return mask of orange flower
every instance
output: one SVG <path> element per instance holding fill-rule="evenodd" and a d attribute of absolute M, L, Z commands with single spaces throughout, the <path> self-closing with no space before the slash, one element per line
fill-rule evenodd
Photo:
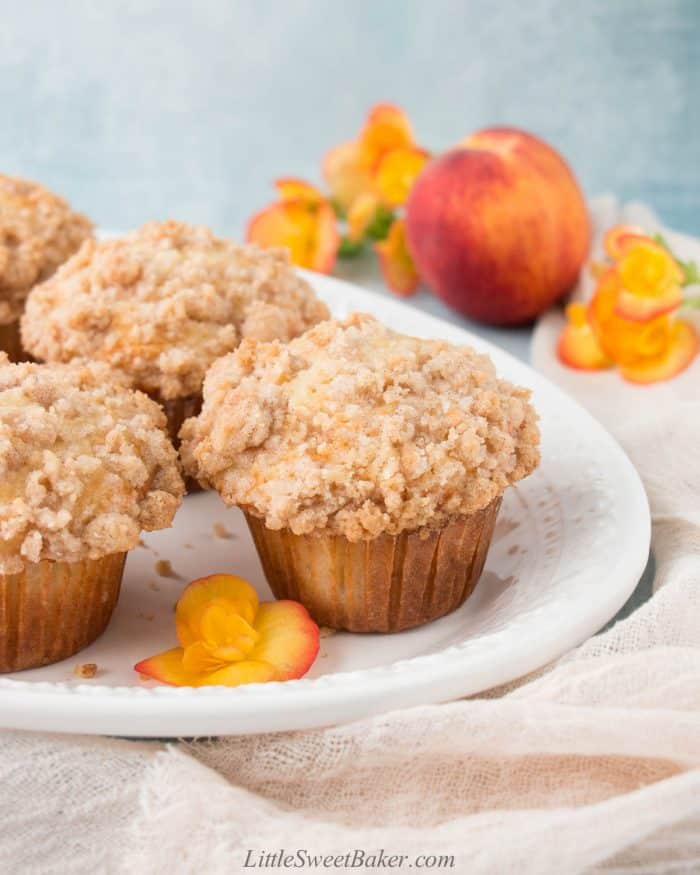
<path fill-rule="evenodd" d="M 691 325 L 682 320 L 674 319 L 669 325 L 666 345 L 658 355 L 651 357 L 641 357 L 633 362 L 620 365 L 620 373 L 628 381 L 641 384 L 651 383 L 669 379 L 675 376 L 690 365 L 698 352 L 699 344 L 697 333 Z"/>
<path fill-rule="evenodd" d="M 560 360 L 569 366 L 589 370 L 616 364 L 623 378 L 636 383 L 651 383 L 672 378 L 692 362 L 698 351 L 698 338 L 694 328 L 676 316 L 675 312 L 683 301 L 681 287 L 690 282 L 697 273 L 695 264 L 678 262 L 661 237 L 652 239 L 637 227 L 619 225 L 609 229 L 604 238 L 604 249 L 614 265 L 593 262 L 591 266 L 598 283 L 587 309 L 577 303 L 567 309 L 568 322 L 560 337 L 557 349 Z"/>
<path fill-rule="evenodd" d="M 415 147 L 403 147 L 388 152 L 380 161 L 375 174 L 375 184 L 381 198 L 386 205 L 393 208 L 405 205 L 414 182 L 430 156 L 426 151 Z"/>
<path fill-rule="evenodd" d="M 134 667 L 137 672 L 167 684 L 178 686 L 236 686 L 244 684 L 295 679 L 304 675 L 315 660 L 319 647 L 319 630 L 302 605 L 292 600 L 260 603 L 253 587 L 245 581 L 232 575 L 218 574 L 193 581 L 185 588 L 176 606 L 176 630 L 181 646 L 143 660 Z"/>
<path fill-rule="evenodd" d="M 691 363 L 698 351 L 698 338 L 691 325 L 667 313 L 641 320 L 625 318 L 619 315 L 619 300 L 625 290 L 620 273 L 611 267 L 600 279 L 592 299 L 587 308 L 575 303 L 567 309 L 568 323 L 560 337 L 557 349 L 560 360 L 570 367 L 592 371 L 615 363 L 624 379 L 638 383 L 649 383 L 669 379 L 683 370 Z"/>
<path fill-rule="evenodd" d="M 567 323 L 560 337 L 557 349 L 558 356 L 563 363 L 572 368 L 586 370 L 594 370 L 607 368 L 612 366 L 613 362 L 603 349 L 587 318 L 587 313 L 585 305 L 578 303 L 570 303 L 566 309 Z"/>
<path fill-rule="evenodd" d="M 364 239 L 375 217 L 380 206 L 380 199 L 374 194 L 368 191 L 358 195 L 352 203 L 347 214 L 348 238 L 353 242 L 358 242 Z"/>
<path fill-rule="evenodd" d="M 609 229 L 605 234 L 603 238 L 603 248 L 608 257 L 613 261 L 617 260 L 622 254 L 625 247 L 635 240 L 643 239 L 644 240 L 649 239 L 642 229 L 637 226 L 623 225 L 616 225 Z"/>
<path fill-rule="evenodd" d="M 413 181 L 428 157 L 428 153 L 416 146 L 409 120 L 401 109 L 390 104 L 379 104 L 371 110 L 357 139 L 340 145 L 330 150 L 323 160 L 322 171 L 335 202 L 348 215 L 356 200 L 363 195 L 373 195 L 387 207 L 396 207 L 404 204 Z"/>
<path fill-rule="evenodd" d="M 684 277 L 683 271 L 668 250 L 653 241 L 643 238 L 639 238 L 623 247 L 617 266 L 622 286 L 616 306 L 616 313 L 622 317 L 636 321 L 645 321 L 654 317 L 671 311 L 678 307 L 682 300 L 681 283 Z"/>
<path fill-rule="evenodd" d="M 380 265 L 384 279 L 390 289 L 402 296 L 409 296 L 416 291 L 420 283 L 420 278 L 408 248 L 405 227 L 404 219 L 396 219 L 393 223 L 385 240 L 374 245 L 380 260 Z"/>
<path fill-rule="evenodd" d="M 288 247 L 292 262 L 299 266 L 327 274 L 333 270 L 340 242 L 340 237 L 333 208 L 320 191 L 305 181 L 293 178 L 279 179 L 275 184 L 280 196 L 279 201 L 265 208 L 252 217 L 248 225 L 246 236 L 247 241 L 266 247 Z"/>

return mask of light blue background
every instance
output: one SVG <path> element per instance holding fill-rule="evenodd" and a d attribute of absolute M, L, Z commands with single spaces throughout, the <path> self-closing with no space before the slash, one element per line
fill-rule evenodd
<path fill-rule="evenodd" d="M 149 218 L 172 216 L 207 223 L 220 232 L 240 235 L 246 218 L 271 197 L 270 180 L 282 173 L 317 176 L 319 159 L 327 147 L 354 134 L 368 106 L 380 99 L 396 100 L 409 111 L 421 140 L 434 149 L 450 145 L 477 127 L 499 122 L 522 126 L 547 138 L 569 158 L 588 194 L 606 191 L 648 200 L 667 223 L 691 232 L 700 232 L 700 2 L 696 0 L 470 0 L 227 0 L 207 0 L 195 3 L 137 0 L 1 0 L 0 5 L 0 170 L 44 180 L 106 227 L 131 227 Z"/>

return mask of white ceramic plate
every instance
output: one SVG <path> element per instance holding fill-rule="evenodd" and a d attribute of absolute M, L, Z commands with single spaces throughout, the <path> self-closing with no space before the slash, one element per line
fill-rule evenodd
<path fill-rule="evenodd" d="M 338 280 L 309 275 L 318 293 L 340 317 L 356 309 L 371 312 L 399 331 L 473 345 L 491 355 L 501 375 L 534 390 L 534 402 L 541 416 L 543 461 L 537 472 L 506 494 L 484 575 L 473 596 L 455 613 L 420 629 L 390 636 L 338 634 L 322 639 L 320 656 L 305 679 L 236 688 L 172 688 L 141 680 L 131 668 L 138 660 L 175 644 L 173 606 L 187 580 L 217 571 L 232 571 L 252 581 L 264 600 L 270 594 L 240 512 L 226 508 L 213 492 L 187 497 L 172 529 L 144 537 L 147 546 L 134 550 L 128 560 L 121 599 L 109 629 L 90 648 L 63 663 L 0 678 L 0 727 L 51 731 L 161 737 L 250 733 L 325 726 L 412 705 L 438 702 L 473 694 L 520 677 L 564 653 L 600 629 L 627 600 L 643 571 L 648 556 L 650 529 L 647 501 L 638 476 L 622 450 L 589 414 L 534 371 L 499 349 L 457 327 Z M 72 673 L 77 664 L 95 662 L 100 670 L 95 680 L 81 681 Z M 177 577 L 160 577 L 154 568 L 158 559 L 168 559 Z M 228 537 L 214 535 L 214 526 L 227 529 Z"/>

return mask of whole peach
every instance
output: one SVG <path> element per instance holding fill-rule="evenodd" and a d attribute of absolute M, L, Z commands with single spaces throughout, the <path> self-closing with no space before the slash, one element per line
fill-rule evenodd
<path fill-rule="evenodd" d="M 565 294 L 575 282 L 590 245 L 590 223 L 583 195 L 569 166 L 555 150 L 531 134 L 511 128 L 489 128 L 470 136 L 462 145 L 429 163 L 415 182 L 407 204 L 406 223 L 409 248 L 423 279 L 448 305 L 471 318 L 494 324 L 517 324 L 533 319 Z"/>

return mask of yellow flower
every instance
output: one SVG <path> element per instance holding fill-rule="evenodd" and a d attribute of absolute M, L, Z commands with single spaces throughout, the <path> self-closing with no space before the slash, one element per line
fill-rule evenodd
<path fill-rule="evenodd" d="M 683 279 L 683 272 L 673 256 L 663 247 L 653 241 L 641 238 L 622 251 L 617 267 L 623 290 L 617 308 L 618 315 L 637 321 L 644 321 L 675 309 L 681 302 L 681 283 Z"/>
<path fill-rule="evenodd" d="M 139 673 L 168 684 L 179 686 L 237 685 L 299 678 L 306 673 L 317 656 L 319 645 L 319 630 L 302 605 L 290 600 L 260 603 L 253 587 L 245 581 L 232 575 L 218 574 L 192 581 L 183 592 L 176 607 L 176 631 L 181 646 L 166 651 L 139 662 L 134 668 Z"/>

